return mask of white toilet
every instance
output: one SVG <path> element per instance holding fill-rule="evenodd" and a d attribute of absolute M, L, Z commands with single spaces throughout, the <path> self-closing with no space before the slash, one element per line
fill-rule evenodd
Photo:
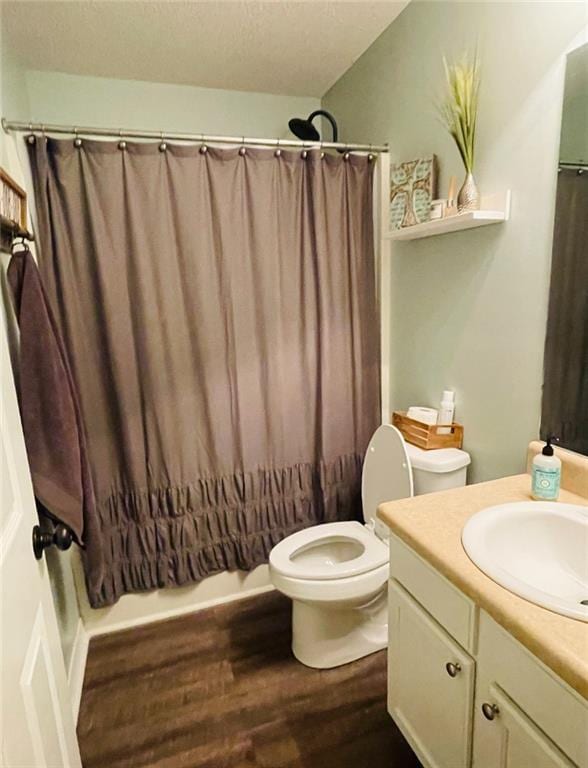
<path fill-rule="evenodd" d="M 389 570 L 388 527 L 375 518 L 379 503 L 412 496 L 414 471 L 414 492 L 418 494 L 466 485 L 466 469 L 471 459 L 466 452 L 456 449 L 425 451 L 406 443 L 397 429 L 391 425 L 382 425 L 375 432 L 368 446 L 362 471 L 362 503 L 365 525 L 355 521 L 321 524 L 292 534 L 272 549 L 269 560 L 271 578 L 275 588 L 293 600 L 292 629 L 292 649 L 296 658 L 308 667 L 329 668 L 344 664 L 387 647 L 387 611 L 386 588 Z"/>

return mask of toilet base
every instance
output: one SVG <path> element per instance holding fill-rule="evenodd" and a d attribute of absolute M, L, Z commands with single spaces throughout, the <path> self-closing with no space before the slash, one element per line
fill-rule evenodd
<path fill-rule="evenodd" d="M 333 606 L 323 603 L 310 603 L 305 601 L 293 600 L 292 619 L 292 651 L 297 660 L 311 668 L 324 669 L 336 667 L 348 663 L 385 648 L 388 641 L 387 610 L 386 589 L 367 605 L 360 607 L 341 605 Z"/>

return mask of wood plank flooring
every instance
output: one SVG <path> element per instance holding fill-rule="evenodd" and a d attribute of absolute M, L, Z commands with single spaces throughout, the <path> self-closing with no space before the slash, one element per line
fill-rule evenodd
<path fill-rule="evenodd" d="M 79 719 L 78 732 L 84 768 L 138 768 L 145 766 L 168 768 L 418 768 L 419 763 L 386 711 L 386 653 L 380 652 L 334 670 L 319 671 L 306 668 L 293 658 L 290 647 L 290 602 L 277 592 L 174 619 L 92 639 L 90 646 Z"/>

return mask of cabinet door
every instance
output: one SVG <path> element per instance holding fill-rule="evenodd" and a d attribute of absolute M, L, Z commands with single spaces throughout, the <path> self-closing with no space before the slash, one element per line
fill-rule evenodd
<path fill-rule="evenodd" d="M 398 583 L 392 580 L 389 587 L 388 710 L 426 768 L 467 768 L 470 764 L 475 667 L 474 662 L 463 650 Z"/>
<path fill-rule="evenodd" d="M 482 711 L 476 713 L 476 725 L 474 747 L 474 768 L 522 768 L 527 766 L 534 768 L 574 768 L 574 764 L 560 751 L 508 696 L 498 685 L 490 685 L 488 697 L 484 704 L 495 705 L 495 713 L 489 713 L 492 719 L 488 720 Z"/>

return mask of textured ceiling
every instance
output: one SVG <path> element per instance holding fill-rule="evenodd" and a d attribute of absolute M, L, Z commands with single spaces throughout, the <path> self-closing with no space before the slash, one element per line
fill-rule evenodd
<path fill-rule="evenodd" d="M 320 96 L 339 78 L 406 6 L 408 0 L 397 2 L 386 0 L 360 2 L 309 0 L 302 2 L 281 1 L 269 2 L 223 0 L 204 2 L 121 0 L 109 1 L 81 0 L 17 1 L 2 2 L 2 39 L 29 68 L 79 74 L 291 95 Z"/>

